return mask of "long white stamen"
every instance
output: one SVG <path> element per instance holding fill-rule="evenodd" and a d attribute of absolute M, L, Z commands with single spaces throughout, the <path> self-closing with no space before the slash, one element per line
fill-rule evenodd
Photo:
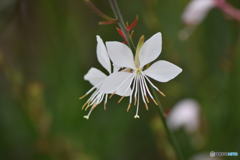
<path fill-rule="evenodd" d="M 149 90 L 148 86 L 146 82 L 145 78 L 141 79 L 143 80 L 146 90 L 151 99 L 153 99 L 153 97 L 150 91 Z"/>
<path fill-rule="evenodd" d="M 90 97 L 87 101 L 83 106 L 83 110 L 85 106 L 85 110 L 87 110 L 90 106 L 91 108 L 88 114 L 84 116 L 84 118 L 89 119 L 90 115 L 96 106 L 101 103 L 104 98 L 105 97 L 106 97 L 105 100 L 104 104 L 106 107 L 107 99 L 107 95 L 104 93 L 100 92 L 100 91 L 98 88 Z"/>
<path fill-rule="evenodd" d="M 82 109 L 84 109 L 84 107 L 86 111 L 92 104 L 91 103 L 96 96 L 98 95 L 98 90 L 96 90 L 90 97 L 83 106 Z M 86 105 L 86 108 L 85 107 Z"/>
<path fill-rule="evenodd" d="M 154 89 L 158 90 L 158 89 L 150 80 L 145 74 L 144 76 L 150 84 Z"/>
<path fill-rule="evenodd" d="M 136 82 L 135 75 L 134 73 L 133 78 L 133 82 L 132 89 L 130 94 L 129 103 L 127 108 L 127 112 L 128 112 L 131 106 L 132 102 L 132 98 L 135 87 Z"/>
<path fill-rule="evenodd" d="M 143 86 L 144 94 L 145 99 L 146 98 L 147 103 L 149 103 L 149 100 L 148 100 L 146 88 L 148 86 L 145 86 L 144 82 L 143 78 L 144 80 L 144 76 L 141 76 L 141 82 Z"/>
<path fill-rule="evenodd" d="M 136 113 L 134 117 L 136 119 L 140 118 L 138 114 L 139 110 L 139 103 L 140 95 L 140 91 L 139 92 L 138 90 L 140 90 L 140 88 L 139 84 L 140 86 L 139 79 L 139 75 L 137 78 L 137 89 L 138 92 L 137 93 L 137 106 Z"/>
<path fill-rule="evenodd" d="M 143 78 L 142 74 L 140 77 L 140 81 L 141 91 L 143 101 L 145 105 L 146 110 L 148 110 L 148 106 L 146 102 L 147 101 L 149 101 L 147 99 L 145 87 L 142 81 L 142 76 Z M 145 101 L 145 99 L 146 99 L 146 100 Z"/>
<path fill-rule="evenodd" d="M 139 84 L 138 79 L 138 73 L 136 76 L 136 83 L 135 87 L 134 100 L 134 104 L 135 106 L 137 102 L 137 98 L 138 88 L 138 82 Z"/>
<path fill-rule="evenodd" d="M 99 104 L 103 99 L 104 94 L 100 92 L 98 94 L 91 103 L 90 105 Z"/>
<path fill-rule="evenodd" d="M 99 93 L 99 89 L 95 90 L 94 92 L 87 101 L 91 102 Z"/>
<path fill-rule="evenodd" d="M 83 116 L 84 118 L 88 120 L 92 112 L 96 107 L 98 105 L 96 105 L 92 106 L 92 107 L 87 115 Z"/>
<path fill-rule="evenodd" d="M 82 109 L 83 109 L 87 110 L 90 106 L 91 108 L 88 114 L 84 116 L 84 118 L 89 119 L 90 114 L 91 114 L 95 107 L 103 101 L 103 100 L 105 96 L 104 105 L 104 109 L 106 109 L 107 97 L 108 99 L 107 94 L 100 92 L 99 86 L 101 86 L 102 82 L 102 81 L 100 82 L 93 87 L 81 97 L 79 98 L 81 99 L 88 95 L 89 94 L 93 91 L 94 91 L 92 95 L 89 98 L 83 106 Z"/>
<path fill-rule="evenodd" d="M 104 106 L 104 110 L 106 110 L 106 106 L 108 98 L 108 94 L 106 94 L 105 97 Z"/>
<path fill-rule="evenodd" d="M 145 86 L 143 82 L 143 78 L 144 78 L 141 74 L 140 79 L 140 80 L 143 90 L 144 96 L 146 96 L 146 91 Z"/>
<path fill-rule="evenodd" d="M 88 100 L 90 105 L 91 105 L 95 104 L 97 100 L 100 93 L 98 89 L 89 99 L 90 100 Z"/>
<path fill-rule="evenodd" d="M 144 77 L 142 74 L 140 78 L 143 89 L 144 96 L 148 104 L 149 103 L 148 96 L 147 98 L 147 93 L 146 89 L 147 87 L 144 83 Z"/>
<path fill-rule="evenodd" d="M 165 94 L 158 89 L 150 80 L 145 74 L 144 76 L 153 88 L 159 92 L 162 96 L 165 96 Z"/>
<path fill-rule="evenodd" d="M 99 87 L 102 83 L 103 82 L 100 82 L 98 83 L 88 91 L 82 96 L 78 98 L 80 99 L 83 99 L 84 98 L 95 89 Z"/>
<path fill-rule="evenodd" d="M 142 98 L 144 103 L 146 103 L 144 91 L 144 89 L 141 79 L 142 75 L 140 75 L 139 78 L 139 84 L 141 91 Z"/>
<path fill-rule="evenodd" d="M 80 99 L 83 99 L 84 98 L 95 89 L 96 89 L 96 87 L 93 87 L 88 91 L 82 96 L 78 98 Z"/>
<path fill-rule="evenodd" d="M 147 91 L 147 92 L 152 100 L 153 100 L 153 102 L 157 105 L 158 105 L 157 103 L 153 97 L 150 91 L 149 91 L 148 85 L 147 85 L 145 78 L 143 78 L 144 84 L 145 84 Z M 145 77 L 145 76 L 144 76 Z"/>
<path fill-rule="evenodd" d="M 133 87 L 131 93 L 130 99 L 130 103 L 132 103 L 132 97 L 133 93 L 136 88 L 136 78 L 134 77 Z M 134 76 L 136 76 L 135 74 Z"/>
<path fill-rule="evenodd" d="M 91 106 L 95 106 L 101 103 L 102 99 L 103 99 L 102 96 L 105 96 L 99 93 L 91 102 L 91 104 L 89 101 L 89 103 L 85 110 L 86 110 Z"/>
<path fill-rule="evenodd" d="M 101 103 L 103 101 L 105 94 L 104 93 L 100 93 L 100 97 L 97 102 L 97 104 Z"/>

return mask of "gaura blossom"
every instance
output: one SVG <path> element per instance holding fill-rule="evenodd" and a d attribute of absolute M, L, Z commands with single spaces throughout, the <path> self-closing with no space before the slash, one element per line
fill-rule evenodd
<path fill-rule="evenodd" d="M 96 68 L 92 67 L 84 77 L 84 79 L 90 82 L 93 86 L 86 94 L 79 98 L 81 99 L 83 98 L 92 92 L 93 92 L 89 99 L 87 101 L 83 106 L 82 109 L 83 109 L 87 110 L 90 106 L 91 108 L 88 114 L 84 116 L 84 118 L 89 119 L 89 117 L 91 113 L 96 107 L 98 105 L 104 100 L 104 108 L 106 108 L 107 98 L 108 100 L 108 93 L 107 95 L 104 91 L 103 93 L 100 88 L 108 76 L 104 73 Z M 96 47 L 97 58 L 99 62 L 107 71 L 110 76 L 111 74 L 111 64 L 106 47 L 103 41 L 100 37 L 101 36 L 96 36 L 97 40 L 97 49 Z M 129 90 L 127 91 L 123 94 L 121 90 L 122 89 L 121 87 L 115 92 L 119 95 L 123 96 L 127 96 L 130 92 Z"/>
<path fill-rule="evenodd" d="M 183 14 L 182 18 L 184 22 L 185 23 L 189 25 L 196 25 L 200 23 L 206 16 L 211 9 L 216 6 L 216 0 L 191 0 L 191 1 L 187 6 Z"/>
<path fill-rule="evenodd" d="M 139 106 L 140 96 L 141 96 L 147 110 L 149 101 L 148 96 L 156 103 L 149 89 L 148 85 L 152 86 L 156 90 L 163 95 L 165 95 L 151 82 L 150 78 L 151 78 L 160 82 L 167 82 L 175 77 L 182 72 L 182 69 L 175 65 L 169 62 L 164 60 L 160 60 L 154 63 L 150 67 L 148 64 L 155 60 L 160 55 L 162 48 L 162 37 L 161 33 L 157 33 L 144 43 L 144 39 L 145 38 L 141 37 L 136 50 L 135 59 L 131 50 L 128 46 L 123 43 L 115 41 L 106 42 L 106 44 L 109 56 L 115 66 L 121 67 L 123 69 L 110 75 L 105 81 L 101 87 L 102 92 L 107 93 L 115 93 L 121 88 L 126 88 L 123 90 L 121 90 L 124 94 L 130 90 L 129 103 L 127 110 L 129 110 L 131 106 L 134 97 L 134 104 L 137 108 L 134 118 L 139 118 Z"/>
<path fill-rule="evenodd" d="M 175 105 L 169 114 L 167 120 L 169 127 L 176 130 L 182 127 L 189 133 L 191 133 L 195 131 L 199 128 L 200 124 L 200 107 L 198 103 L 195 100 L 191 99 L 185 99 L 183 100 L 182 100 Z"/>

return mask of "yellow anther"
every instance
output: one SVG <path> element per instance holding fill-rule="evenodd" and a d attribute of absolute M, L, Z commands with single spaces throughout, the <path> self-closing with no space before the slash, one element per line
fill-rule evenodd
<path fill-rule="evenodd" d="M 145 105 L 146 110 L 148 110 L 148 106 L 146 102 Z"/>
<path fill-rule="evenodd" d="M 124 98 L 124 96 L 122 96 L 118 101 L 117 103 L 121 103 L 121 102 Z"/>
<path fill-rule="evenodd" d="M 86 94 L 80 97 L 79 98 L 80 100 L 86 97 L 88 94 Z"/>
<path fill-rule="evenodd" d="M 145 94 L 144 98 L 145 97 L 147 103 L 149 103 L 149 100 L 147 96 Z"/>
<path fill-rule="evenodd" d="M 158 94 L 159 93 L 163 96 L 165 97 L 166 96 L 163 92 L 158 89 L 157 92 L 158 90 Z"/>
<path fill-rule="evenodd" d="M 109 97 L 110 100 L 115 94 L 116 93 L 112 93 Z"/>
<path fill-rule="evenodd" d="M 82 107 L 82 111 L 88 103 L 87 101 L 86 104 L 85 102 L 83 106 Z"/>
<path fill-rule="evenodd" d="M 131 103 L 129 103 L 127 109 L 127 113 L 129 111 L 131 107 Z"/>
<path fill-rule="evenodd" d="M 153 97 L 152 99 L 156 106 L 157 104 L 158 106 L 158 104 Z"/>

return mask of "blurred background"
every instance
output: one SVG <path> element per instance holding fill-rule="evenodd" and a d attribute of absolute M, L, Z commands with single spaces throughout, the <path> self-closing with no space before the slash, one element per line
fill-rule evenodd
<path fill-rule="evenodd" d="M 176 160 L 175 153 L 168 141 L 156 106 L 151 105 L 148 112 L 142 105 L 139 120 L 133 119 L 135 108 L 131 109 L 129 113 L 126 112 L 127 104 L 126 100 L 119 104 L 115 102 L 120 98 L 115 96 L 109 101 L 107 110 L 103 111 L 103 104 L 96 108 L 88 121 L 82 117 L 88 112 L 80 110 L 86 99 L 79 100 L 79 96 L 83 95 L 92 86 L 82 78 L 91 66 L 104 70 L 97 60 L 96 55 L 96 34 L 100 35 L 105 41 L 114 40 L 123 41 L 116 31 L 115 25 L 98 25 L 100 18 L 80 0 L 0 0 L 0 160 Z M 154 83 L 168 96 L 159 98 L 167 116 L 182 100 L 191 99 L 197 107 L 197 113 L 193 118 L 197 119 L 195 128 L 190 131 L 183 126 L 173 129 L 186 160 L 204 160 L 204 154 L 207 158 L 210 151 L 233 152 L 240 152 L 240 51 L 240 23 L 230 18 L 217 9 L 212 9 L 204 20 L 194 30 L 186 40 L 179 38 L 180 32 L 186 28 L 181 19 L 182 14 L 189 0 L 120 0 L 119 4 L 126 21 L 131 22 L 138 14 L 139 22 L 135 29 L 134 39 L 135 43 L 142 34 L 147 38 L 159 31 L 163 33 L 163 49 L 160 59 L 165 59 L 183 68 L 183 72 L 175 79 L 167 83 Z M 107 0 L 94 0 L 95 5 L 108 15 L 113 16 Z M 229 3 L 240 9 L 240 1 L 233 0 Z"/>

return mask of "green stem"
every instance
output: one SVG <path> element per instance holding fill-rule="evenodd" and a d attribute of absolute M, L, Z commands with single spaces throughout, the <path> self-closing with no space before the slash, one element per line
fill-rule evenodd
<path fill-rule="evenodd" d="M 179 160 L 184 160 L 184 158 L 181 150 L 179 145 L 178 144 L 175 136 L 171 130 L 168 126 L 166 119 L 164 115 L 164 112 L 160 102 L 158 98 L 157 99 L 157 95 L 156 91 L 153 91 L 154 96 L 157 101 L 159 109 L 159 113 L 161 114 L 159 114 L 163 124 L 166 132 L 168 136 L 169 141 L 173 147 L 176 153 L 176 155 L 178 159 Z"/>
<path fill-rule="evenodd" d="M 131 37 L 129 33 L 126 28 L 125 22 L 121 13 L 120 9 L 116 0 L 109 0 L 110 5 L 115 16 L 115 17 L 118 21 L 118 25 L 119 27 L 123 32 L 126 38 L 127 43 L 128 43 L 131 48 L 131 49 L 135 50 L 135 46 Z"/>
<path fill-rule="evenodd" d="M 135 51 L 135 46 L 129 33 L 126 28 L 125 22 L 121 13 L 118 5 L 117 0 L 109 0 L 109 2 L 111 6 L 113 12 L 115 16 L 118 21 L 118 25 L 123 32 L 126 38 L 127 42 L 131 48 Z M 176 153 L 178 160 L 184 160 L 183 155 L 178 144 L 174 135 L 170 129 L 169 128 L 166 121 L 163 110 L 160 104 L 160 102 L 156 95 L 156 93 L 154 90 L 154 96 L 156 97 L 160 111 L 160 117 L 163 123 L 165 129 L 168 136 L 169 141 L 173 147 Z"/>

